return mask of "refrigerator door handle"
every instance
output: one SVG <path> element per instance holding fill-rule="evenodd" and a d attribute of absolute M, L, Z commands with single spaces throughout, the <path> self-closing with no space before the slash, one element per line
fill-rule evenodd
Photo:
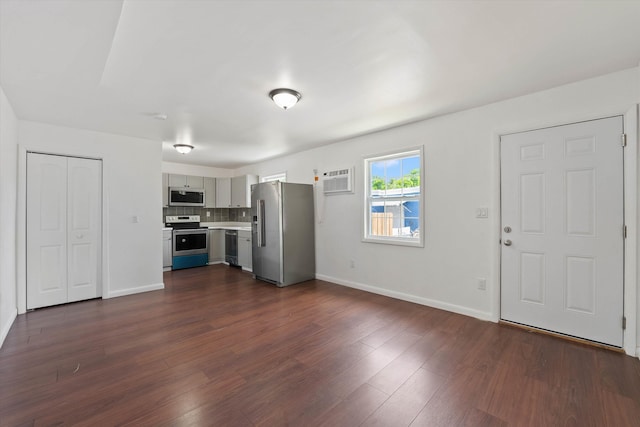
<path fill-rule="evenodd" d="M 265 226 L 264 217 L 265 205 L 264 200 L 257 200 L 257 223 L 258 221 L 257 228 L 257 236 L 258 240 L 257 245 L 259 247 L 265 247 L 265 241 L 264 237 L 265 231 Z"/>

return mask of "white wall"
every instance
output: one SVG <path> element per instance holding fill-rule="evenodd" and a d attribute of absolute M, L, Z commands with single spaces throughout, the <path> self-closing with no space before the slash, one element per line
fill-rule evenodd
<path fill-rule="evenodd" d="M 317 277 L 331 281 L 487 319 L 497 320 L 499 312 L 499 168 L 498 145 L 500 134 L 624 113 L 634 104 L 640 102 L 638 72 L 636 68 L 465 111 L 435 118 L 364 136 L 239 169 L 236 174 L 248 173 L 263 174 L 286 171 L 289 182 L 313 183 L 313 170 L 323 171 L 355 165 L 355 194 L 316 197 L 317 205 Z M 425 162 L 425 248 L 391 246 L 362 242 L 363 214 L 363 156 L 424 144 Z M 475 219 L 475 209 L 482 206 L 489 207 L 489 219 Z M 478 290 L 476 284 L 479 277 L 487 278 L 487 291 Z M 350 260 L 354 260 L 355 268 L 350 268 Z"/>
<path fill-rule="evenodd" d="M 4 341 L 17 313 L 16 308 L 16 203 L 17 169 L 18 121 L 10 104 L 0 86 L 0 347 Z"/>
<path fill-rule="evenodd" d="M 220 168 L 178 163 L 166 162 L 162 162 L 162 173 L 169 173 L 187 175 L 210 177 L 233 177 L 233 170 Z M 188 154 L 184 156 L 190 156 Z"/>
<path fill-rule="evenodd" d="M 163 288 L 162 277 L 162 243 L 161 239 L 162 213 L 161 189 L 159 183 L 161 172 L 161 142 L 149 140 L 75 129 L 25 121 L 19 121 L 19 145 L 18 228 L 24 230 L 26 152 L 30 151 L 96 158 L 103 159 L 103 182 L 104 204 L 103 208 L 104 288 L 103 297 L 106 298 Z M 24 243 L 24 233 L 18 233 L 18 307 L 20 312 L 24 311 L 25 280 L 24 275 L 24 257 L 21 248 Z M 138 217 L 139 222 L 135 222 L 134 217 Z"/>

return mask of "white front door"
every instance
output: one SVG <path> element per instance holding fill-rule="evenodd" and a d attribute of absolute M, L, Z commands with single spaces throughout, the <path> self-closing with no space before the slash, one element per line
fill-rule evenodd
<path fill-rule="evenodd" d="M 27 308 L 30 309 L 97 297 L 101 295 L 100 275 L 101 195 L 101 162 L 97 160 L 83 159 L 33 153 L 27 155 Z"/>
<path fill-rule="evenodd" d="M 622 117 L 608 118 L 509 135 L 501 137 L 501 200 L 502 206 L 501 319 L 611 345 L 622 347 L 623 285 L 623 148 L 621 144 L 623 129 Z"/>

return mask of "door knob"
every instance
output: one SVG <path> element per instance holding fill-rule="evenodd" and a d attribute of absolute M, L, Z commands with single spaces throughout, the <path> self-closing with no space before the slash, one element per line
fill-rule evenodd
<path fill-rule="evenodd" d="M 504 241 L 504 245 L 506 246 L 510 246 L 512 245 L 512 241 L 508 239 Z"/>

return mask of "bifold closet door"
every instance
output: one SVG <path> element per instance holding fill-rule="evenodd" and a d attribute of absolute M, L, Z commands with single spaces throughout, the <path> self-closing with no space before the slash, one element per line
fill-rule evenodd
<path fill-rule="evenodd" d="M 101 293 L 101 243 L 101 161 L 95 160 L 34 153 L 28 153 L 27 160 L 27 308 L 30 309 L 98 297 Z"/>

